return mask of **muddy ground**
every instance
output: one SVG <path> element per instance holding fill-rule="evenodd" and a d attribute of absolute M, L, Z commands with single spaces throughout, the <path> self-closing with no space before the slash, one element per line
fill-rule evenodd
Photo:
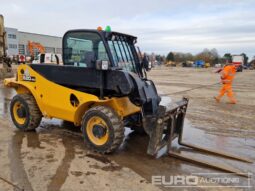
<path fill-rule="evenodd" d="M 156 159 L 146 155 L 146 148 L 148 140 L 146 136 L 137 135 L 127 129 L 125 142 L 117 152 L 111 155 L 103 156 L 88 151 L 77 128 L 75 128 L 56 119 L 52 120 L 44 119 L 37 131 L 24 133 L 16 130 L 9 120 L 9 102 L 15 93 L 13 90 L 4 88 L 1 81 L 0 90 L 0 191 L 18 190 L 22 188 L 26 191 L 56 191 L 61 190 L 65 191 L 102 190 L 216 190 L 254 190 L 255 186 L 254 174 L 250 179 L 234 175 L 224 174 L 216 175 L 219 177 L 238 178 L 239 184 L 227 184 L 215 182 L 211 183 L 200 183 L 194 187 L 184 187 L 178 188 L 174 187 L 156 186 L 151 184 L 152 176 L 158 175 L 168 177 L 182 175 L 188 176 L 195 175 L 201 179 L 206 178 L 220 171 L 203 167 L 166 156 Z M 255 161 L 255 71 L 246 71 L 237 74 L 234 85 L 234 89 L 238 101 L 236 105 L 227 104 L 227 98 L 222 99 L 222 103 L 216 103 L 212 97 L 217 94 L 221 85 L 206 86 L 200 89 L 179 93 L 175 92 L 217 83 L 219 78 L 217 74 L 213 73 L 213 69 L 167 68 L 155 68 L 149 73 L 149 77 L 155 81 L 160 94 L 171 96 L 175 101 L 184 96 L 189 97 L 190 101 L 185 124 L 184 139 L 189 142 L 247 157 Z M 223 164 L 237 168 L 243 171 L 255 174 L 255 163 L 251 164 L 236 161 L 202 154 L 178 146 L 176 141 L 173 145 L 176 152 L 180 152 L 185 155 L 209 161 L 215 164 Z M 17 188 L 9 184 L 15 184 Z M 245 187 L 250 184 L 249 188 Z"/>

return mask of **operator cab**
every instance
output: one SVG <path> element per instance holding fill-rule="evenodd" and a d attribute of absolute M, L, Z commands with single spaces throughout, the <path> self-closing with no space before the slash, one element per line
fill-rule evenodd
<path fill-rule="evenodd" d="M 137 38 L 133 36 L 121 33 L 108 31 L 98 30 L 72 30 L 65 33 L 63 40 L 63 59 L 64 65 L 69 65 L 87 68 L 92 68 L 102 70 L 123 70 L 129 72 L 135 73 L 142 77 L 144 76 L 139 57 L 137 53 L 135 45 Z"/>

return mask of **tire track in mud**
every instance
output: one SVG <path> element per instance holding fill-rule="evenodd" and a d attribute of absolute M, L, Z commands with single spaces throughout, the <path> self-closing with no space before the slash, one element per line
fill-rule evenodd
<path fill-rule="evenodd" d="M 65 154 L 61 164 L 60 165 L 57 169 L 56 173 L 55 174 L 52 178 L 47 190 L 50 191 L 56 191 L 60 190 L 62 186 L 65 182 L 67 177 L 68 177 L 68 173 L 71 165 L 72 160 L 75 158 L 75 152 L 74 145 L 69 143 L 71 143 L 74 141 L 67 139 L 69 138 L 64 138 L 62 139 L 65 149 Z"/>

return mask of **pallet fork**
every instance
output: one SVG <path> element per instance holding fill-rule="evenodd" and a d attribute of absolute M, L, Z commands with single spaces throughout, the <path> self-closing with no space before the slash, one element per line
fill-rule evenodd
<path fill-rule="evenodd" d="M 177 102 L 175 107 L 169 108 L 164 106 L 160 106 L 157 118 L 144 119 L 144 123 L 145 127 L 152 126 L 156 127 L 149 132 L 150 138 L 149 147 L 148 145 L 147 153 L 154 156 L 164 147 L 167 147 L 168 156 L 172 157 L 189 162 L 197 164 L 222 171 L 236 174 L 240 176 L 248 177 L 248 174 L 243 172 L 238 169 L 226 165 L 220 164 L 214 164 L 198 159 L 188 156 L 183 155 L 179 153 L 173 151 L 172 147 L 172 143 L 174 139 L 178 138 L 178 145 L 186 147 L 191 148 L 198 151 L 223 157 L 240 161 L 250 163 L 254 163 L 250 159 L 243 157 L 237 156 L 223 152 L 218 151 L 211 149 L 209 149 L 192 144 L 183 142 L 183 132 L 184 120 L 188 104 L 188 98 L 183 98 L 181 101 Z"/>

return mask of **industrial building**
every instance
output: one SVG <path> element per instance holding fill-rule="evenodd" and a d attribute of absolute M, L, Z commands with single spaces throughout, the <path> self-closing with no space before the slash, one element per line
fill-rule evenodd
<path fill-rule="evenodd" d="M 39 43 L 43 46 L 45 47 L 45 52 L 47 53 L 51 53 L 62 54 L 62 37 L 53 36 L 26 32 L 19 31 L 18 29 L 14 28 L 5 27 L 7 43 L 7 55 L 10 56 L 14 56 L 20 54 L 25 55 L 29 55 L 28 46 L 28 41 Z"/>

